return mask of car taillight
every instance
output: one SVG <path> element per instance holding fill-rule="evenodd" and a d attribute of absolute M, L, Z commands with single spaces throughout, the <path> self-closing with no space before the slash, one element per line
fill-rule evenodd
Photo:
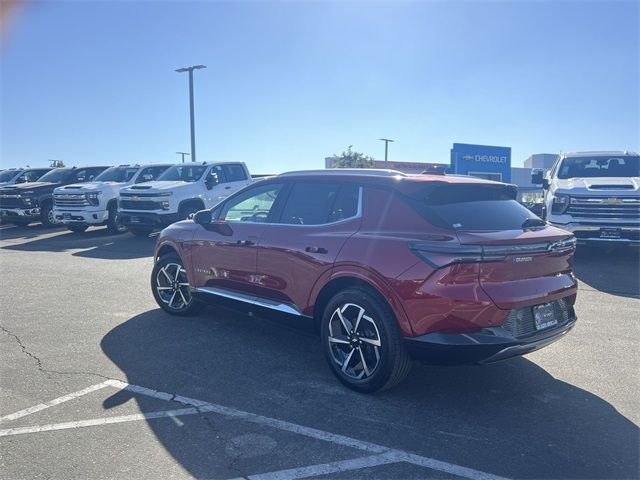
<path fill-rule="evenodd" d="M 568 195 L 558 194 L 553 197 L 552 209 L 552 213 L 557 214 L 562 214 L 566 212 L 570 203 L 570 196 Z"/>
<path fill-rule="evenodd" d="M 505 258 L 505 254 L 490 252 L 486 252 L 482 246 L 476 245 L 449 245 L 427 242 L 415 242 L 410 244 L 409 248 L 419 257 L 435 268 L 441 268 L 453 264 L 499 261 Z"/>

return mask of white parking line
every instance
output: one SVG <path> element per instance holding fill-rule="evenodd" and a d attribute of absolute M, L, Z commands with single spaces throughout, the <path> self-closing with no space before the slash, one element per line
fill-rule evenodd
<path fill-rule="evenodd" d="M 165 411 L 158 411 L 154 412 L 92 419 L 80 421 L 76 421 L 28 427 L 17 427 L 8 429 L 0 430 L 0 437 L 43 432 L 105 425 L 160 418 L 199 414 L 200 410 L 194 407 L 187 408 Z"/>
<path fill-rule="evenodd" d="M 102 383 L 52 401 L 29 408 L 5 417 L 18 418 L 80 396 L 103 387 L 108 386 L 159 399 L 178 402 L 190 406 L 186 408 L 96 419 L 28 427 L 22 427 L 0 430 L 0 437 L 57 430 L 71 429 L 169 417 L 174 418 L 179 416 L 206 413 L 214 413 L 297 434 L 370 453 L 379 454 L 355 459 L 256 475 L 248 477 L 253 480 L 271 480 L 294 479 L 391 463 L 404 462 L 474 480 L 507 480 L 502 477 L 473 469 L 368 442 L 320 430 L 203 401 L 159 391 L 115 380 L 108 380 Z"/>
<path fill-rule="evenodd" d="M 39 404 L 35 406 L 22 410 L 6 416 L 0 417 L 0 422 L 12 420 L 26 416 L 37 412 L 82 396 L 87 394 L 109 386 L 108 382 L 103 382 L 98 384 L 91 386 L 73 393 L 68 394 L 52 400 L 48 402 Z"/>
<path fill-rule="evenodd" d="M 400 462 L 396 453 L 392 452 L 382 454 L 334 462 L 303 467 L 247 476 L 247 480 L 294 480 L 340 472 L 348 471 Z"/>

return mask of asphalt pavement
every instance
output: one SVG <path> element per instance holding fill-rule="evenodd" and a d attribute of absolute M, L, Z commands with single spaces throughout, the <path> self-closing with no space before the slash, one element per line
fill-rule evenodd
<path fill-rule="evenodd" d="M 324 362 L 318 338 L 287 326 L 210 307 L 189 319 L 171 317 L 156 307 L 148 287 L 154 239 L 108 234 L 105 229 L 91 229 L 81 235 L 56 228 L 0 226 L 0 479 L 213 478 L 291 479 L 296 478 L 461 478 L 486 479 L 509 478 L 639 478 L 640 362 L 640 312 L 639 258 L 636 251 L 579 249 L 574 262 L 579 284 L 576 327 L 561 342 L 523 357 L 483 367 L 432 367 L 416 364 L 406 381 L 395 389 L 375 395 L 360 395 L 339 385 Z"/>

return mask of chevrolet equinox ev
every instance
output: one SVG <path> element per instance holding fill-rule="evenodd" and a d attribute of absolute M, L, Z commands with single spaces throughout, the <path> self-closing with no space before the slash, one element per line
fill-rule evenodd
<path fill-rule="evenodd" d="M 235 193 L 211 209 L 197 212 L 193 219 L 178 222 L 163 230 L 157 240 L 151 282 L 152 293 L 160 308 L 174 315 L 193 315 L 207 303 L 240 308 L 255 315 L 312 321 L 319 333 L 328 365 L 342 383 L 364 393 L 392 387 L 407 376 L 413 358 L 436 364 L 467 364 L 488 363 L 531 352 L 558 340 L 574 326 L 577 284 L 571 268 L 576 239 L 568 232 L 547 224 L 516 201 L 516 186 L 456 175 L 405 175 L 391 170 L 338 170 L 290 172 L 259 181 Z"/>

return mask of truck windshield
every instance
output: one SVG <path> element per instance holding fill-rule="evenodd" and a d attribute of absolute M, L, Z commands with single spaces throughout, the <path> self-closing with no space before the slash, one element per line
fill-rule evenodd
<path fill-rule="evenodd" d="M 427 189 L 422 193 L 414 194 L 407 198 L 409 205 L 431 224 L 443 228 L 464 231 L 493 231 L 522 229 L 527 221 L 537 220 L 541 221 L 535 214 L 516 201 L 516 189 L 506 185 L 449 184 Z"/>
<path fill-rule="evenodd" d="M 180 165 L 178 166 L 173 166 L 163 173 L 157 180 L 160 181 L 177 181 L 194 182 L 200 179 L 207 168 L 207 166 L 199 165 Z"/>
<path fill-rule="evenodd" d="M 113 182 L 122 183 L 130 181 L 131 179 L 139 169 L 139 167 L 128 167 L 120 166 L 118 167 L 113 167 L 109 168 L 97 176 L 93 181 L 100 182 Z"/>
<path fill-rule="evenodd" d="M 564 179 L 584 177 L 636 177 L 640 176 L 640 156 L 595 156 L 593 157 L 568 157 L 563 160 L 558 170 L 558 179 Z"/>
<path fill-rule="evenodd" d="M 9 181 L 19 173 L 22 171 L 20 170 L 5 170 L 7 171 L 0 172 L 0 182 L 5 182 Z"/>
<path fill-rule="evenodd" d="M 59 168 L 50 171 L 41 177 L 38 181 L 41 182 L 46 182 L 57 183 L 63 181 L 72 169 L 68 168 Z"/>

